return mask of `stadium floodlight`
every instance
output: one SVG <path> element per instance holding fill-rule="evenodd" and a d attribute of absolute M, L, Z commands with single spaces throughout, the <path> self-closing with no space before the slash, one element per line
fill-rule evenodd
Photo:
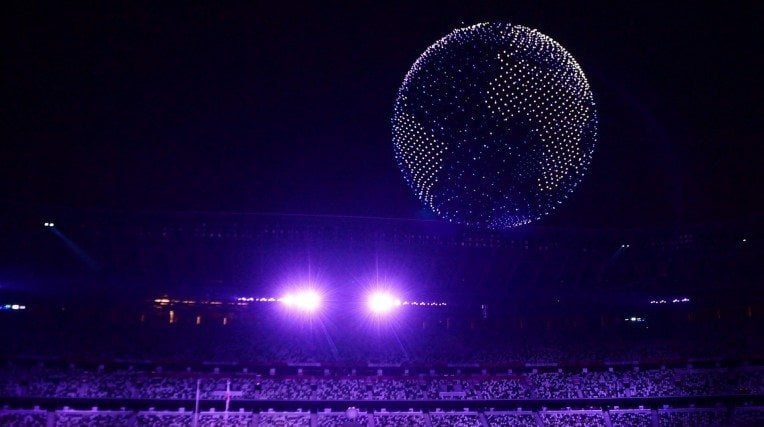
<path fill-rule="evenodd" d="M 288 293 L 279 299 L 281 303 L 288 307 L 308 312 L 312 312 L 319 308 L 321 301 L 320 294 L 314 290 L 310 289 L 302 290 L 292 293 Z"/>
<path fill-rule="evenodd" d="M 401 306 L 402 304 L 401 300 L 389 293 L 377 291 L 370 294 L 367 301 L 368 306 L 372 313 L 381 314 L 387 313 Z"/>

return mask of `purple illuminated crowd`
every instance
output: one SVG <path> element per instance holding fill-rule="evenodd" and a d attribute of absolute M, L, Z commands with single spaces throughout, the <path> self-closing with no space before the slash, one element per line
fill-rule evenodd
<path fill-rule="evenodd" d="M 51 426 L 58 427 L 96 427 L 127 426 L 150 427 L 190 427 L 194 426 L 211 427 L 284 427 L 289 426 L 312 427 L 352 426 L 375 427 L 495 427 L 515 426 L 524 427 L 658 427 L 689 426 L 737 426 L 752 427 L 759 426 L 764 418 L 764 406 L 742 406 L 731 410 L 723 407 L 643 409 L 578 409 L 526 411 L 522 410 L 504 411 L 437 411 L 423 412 L 410 410 L 406 412 L 377 411 L 368 413 L 362 412 L 349 418 L 347 413 L 326 411 L 310 412 L 306 411 L 280 412 L 270 410 L 257 412 L 237 411 L 232 412 L 214 411 L 191 412 L 183 408 L 171 411 L 159 411 L 152 409 L 141 411 L 88 409 L 84 410 L 65 408 L 53 412 L 39 409 L 16 409 L 0 408 L 0 425 L 11 427 Z"/>
<path fill-rule="evenodd" d="M 194 399 L 198 382 L 202 399 L 220 399 L 229 387 L 233 399 L 258 400 L 307 400 L 312 401 L 363 400 L 488 400 L 575 399 L 699 396 L 764 395 L 764 367 L 709 368 L 665 368 L 643 369 L 635 368 L 603 371 L 573 372 L 561 369 L 550 372 L 533 371 L 506 375 L 479 375 L 467 376 L 419 375 L 414 377 L 394 376 L 292 376 L 213 373 L 137 371 L 133 370 L 86 370 L 73 367 L 62 369 L 35 367 L 6 366 L 0 372 L 0 396 L 108 399 Z"/>

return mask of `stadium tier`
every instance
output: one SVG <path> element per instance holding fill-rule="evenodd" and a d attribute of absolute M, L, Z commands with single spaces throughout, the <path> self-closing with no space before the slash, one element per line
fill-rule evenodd
<path fill-rule="evenodd" d="M 521 427 L 630 426 L 666 427 L 677 426 L 737 426 L 752 427 L 759 426 L 764 420 L 764 407 L 742 407 L 731 410 L 715 407 L 674 409 L 668 408 L 654 410 L 639 409 L 629 410 L 617 409 L 607 410 L 582 409 L 527 411 L 443 411 L 419 412 L 415 411 L 397 412 L 384 411 L 363 413 L 351 416 L 344 412 L 319 411 L 315 412 L 289 412 L 271 410 L 258 412 L 240 410 L 232 412 L 206 411 L 191 413 L 182 408 L 178 410 L 147 410 L 143 411 L 90 409 L 82 410 L 67 408 L 55 411 L 45 411 L 38 408 L 27 410 L 0 409 L 0 419 L 4 426 L 15 427 L 124 426 L 171 427 L 200 426 L 204 427 L 315 426 L 321 427 L 338 426 L 352 427 L 413 426 L 503 427 L 508 426 Z"/>
<path fill-rule="evenodd" d="M 687 230 L 577 231 L 535 228 L 502 233 L 476 231 L 427 222 L 347 218 L 268 216 L 136 216 L 111 220 L 95 214 L 86 217 L 57 214 L 55 224 L 36 231 L 19 226 L 7 238 L 31 243 L 13 259 L 23 278 L 26 266 L 39 272 L 39 284 L 32 293 L 11 284 L 3 288 L 0 315 L 0 402 L 3 425 L 237 425 L 374 426 L 625 425 L 755 425 L 761 422 L 764 391 L 761 330 L 762 306 L 754 291 L 762 276 L 759 245 L 750 242 L 757 234 L 750 224 L 707 226 Z"/>

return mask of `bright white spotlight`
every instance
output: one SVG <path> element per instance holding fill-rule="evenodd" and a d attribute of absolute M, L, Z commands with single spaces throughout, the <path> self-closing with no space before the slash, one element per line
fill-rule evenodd
<path fill-rule="evenodd" d="M 368 308 L 374 313 L 381 314 L 389 312 L 394 309 L 400 307 L 402 303 L 401 300 L 386 292 L 373 292 L 368 299 Z"/>
<path fill-rule="evenodd" d="M 321 300 L 320 294 L 313 290 L 303 290 L 293 293 L 289 293 L 280 298 L 281 302 L 288 307 L 299 309 L 299 310 L 311 312 L 316 310 L 320 306 Z"/>

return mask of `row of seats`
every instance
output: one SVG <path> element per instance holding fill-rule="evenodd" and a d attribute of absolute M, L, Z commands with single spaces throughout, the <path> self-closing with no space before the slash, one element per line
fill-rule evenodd
<path fill-rule="evenodd" d="M 697 426 L 764 426 L 764 407 L 738 407 L 731 411 L 721 407 L 711 408 L 666 408 L 658 410 L 637 409 L 593 410 L 571 410 L 484 412 L 376 412 L 369 414 L 362 412 L 347 413 L 326 411 L 317 413 L 303 412 L 199 412 L 197 425 L 201 427 L 278 427 L 295 426 L 312 427 L 349 426 L 380 427 L 416 426 L 427 427 L 488 427 L 499 426 L 542 427 L 548 426 L 651 427 Z M 10 427 L 101 427 L 126 426 L 149 427 L 177 427 L 194 425 L 194 414 L 187 411 L 101 411 L 96 409 L 84 411 L 67 409 L 50 412 L 38 409 L 26 410 L 2 408 L 0 412 L 0 425 Z"/>
<path fill-rule="evenodd" d="M 509 377 L 413 377 L 409 378 L 369 377 L 264 377 L 253 375 L 200 375 L 200 394 L 202 399 L 221 399 L 230 385 L 232 399 L 265 400 L 423 400 L 456 399 L 464 400 L 624 398 L 729 395 L 764 395 L 764 367 L 733 369 L 726 368 L 706 369 L 658 369 L 594 372 L 546 372 L 519 374 Z M 55 369 L 8 366 L 0 370 L 0 395 L 17 397 L 120 398 L 163 399 L 194 399 L 196 394 L 197 376 L 187 374 L 134 371 L 118 371 L 67 369 Z"/>

